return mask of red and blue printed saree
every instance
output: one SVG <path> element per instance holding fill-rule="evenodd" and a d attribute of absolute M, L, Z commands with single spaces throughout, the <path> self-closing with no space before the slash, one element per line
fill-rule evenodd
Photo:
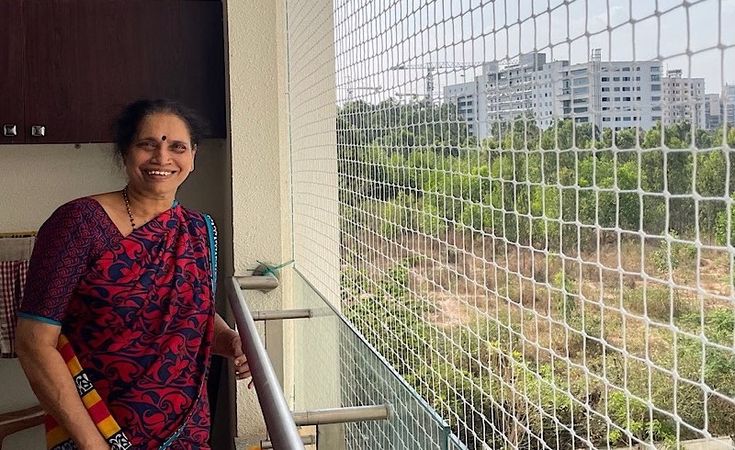
<path fill-rule="evenodd" d="M 177 204 L 124 238 L 99 203 L 90 198 L 82 198 L 61 206 L 41 228 L 30 264 L 26 292 L 19 316 L 60 325 L 62 335 L 58 348 L 65 360 L 88 412 L 113 449 L 209 449 L 209 413 L 206 385 L 214 323 L 213 281 L 215 277 L 214 233 L 210 217 L 186 209 Z M 47 418 L 47 442 L 50 449 L 76 448 L 67 433 L 51 416 Z"/>

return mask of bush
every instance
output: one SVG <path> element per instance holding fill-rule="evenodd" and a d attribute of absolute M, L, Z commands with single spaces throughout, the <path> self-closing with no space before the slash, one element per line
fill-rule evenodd
<path fill-rule="evenodd" d="M 656 267 L 660 272 L 665 273 L 678 268 L 682 262 L 691 262 L 696 258 L 697 250 L 694 244 L 672 241 L 670 247 L 668 242 L 662 239 L 659 244 L 659 248 L 653 253 L 653 260 Z M 674 239 L 678 239 L 678 233 L 672 229 L 668 235 Z"/>

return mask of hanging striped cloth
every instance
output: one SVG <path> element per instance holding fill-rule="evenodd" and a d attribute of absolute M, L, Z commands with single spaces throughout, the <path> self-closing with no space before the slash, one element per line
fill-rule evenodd
<path fill-rule="evenodd" d="M 34 233 L 25 233 L 11 234 L 5 233 L 0 236 L 0 358 L 15 358 L 15 341 L 16 313 L 22 301 L 30 258 L 35 241 Z"/>
<path fill-rule="evenodd" d="M 13 358 L 16 356 L 15 351 L 15 343 L 16 313 L 21 304 L 29 263 L 28 261 L 0 261 L 0 356 L 3 358 Z"/>

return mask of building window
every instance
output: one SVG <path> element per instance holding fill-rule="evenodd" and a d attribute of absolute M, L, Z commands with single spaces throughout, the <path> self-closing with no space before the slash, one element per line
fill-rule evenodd
<path fill-rule="evenodd" d="M 659 96 L 652 96 L 651 99 L 651 101 L 660 101 L 661 99 L 661 97 Z"/>
<path fill-rule="evenodd" d="M 661 85 L 659 84 L 652 84 L 651 86 L 651 90 L 654 91 L 660 91 L 661 89 Z"/>
<path fill-rule="evenodd" d="M 655 82 L 660 81 L 660 75 L 654 74 L 652 74 L 650 79 L 651 79 L 652 82 Z"/>
<path fill-rule="evenodd" d="M 602 92 L 609 92 L 610 90 L 610 88 L 608 87 L 602 87 Z"/>
<path fill-rule="evenodd" d="M 613 77 L 613 81 L 618 82 L 616 81 L 620 81 L 620 77 Z"/>
<path fill-rule="evenodd" d="M 602 77 L 602 82 L 609 82 L 610 80 L 610 78 L 608 77 Z"/>
<path fill-rule="evenodd" d="M 604 102 L 608 102 L 609 101 L 609 97 L 602 97 L 602 101 Z"/>

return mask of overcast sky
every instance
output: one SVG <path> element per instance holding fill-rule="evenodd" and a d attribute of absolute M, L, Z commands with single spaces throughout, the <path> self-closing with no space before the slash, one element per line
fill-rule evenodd
<path fill-rule="evenodd" d="M 548 59 L 586 62 L 592 49 L 601 48 L 603 60 L 660 60 L 666 69 L 682 69 L 684 76 L 704 77 L 707 92 L 720 92 L 723 83 L 735 84 L 735 0 L 690 0 L 687 8 L 683 0 L 573 0 L 566 4 L 564 0 L 377 0 L 368 2 L 357 0 L 337 0 L 335 16 L 338 84 L 365 87 L 381 87 L 384 92 L 424 93 L 424 70 L 393 70 L 389 68 L 404 63 L 420 65 L 430 62 L 474 63 L 515 59 L 519 54 L 536 50 L 546 53 Z M 468 81 L 481 72 L 479 66 L 471 69 L 442 69 L 443 75 L 435 76 L 435 95 L 441 93 L 441 85 Z"/>

